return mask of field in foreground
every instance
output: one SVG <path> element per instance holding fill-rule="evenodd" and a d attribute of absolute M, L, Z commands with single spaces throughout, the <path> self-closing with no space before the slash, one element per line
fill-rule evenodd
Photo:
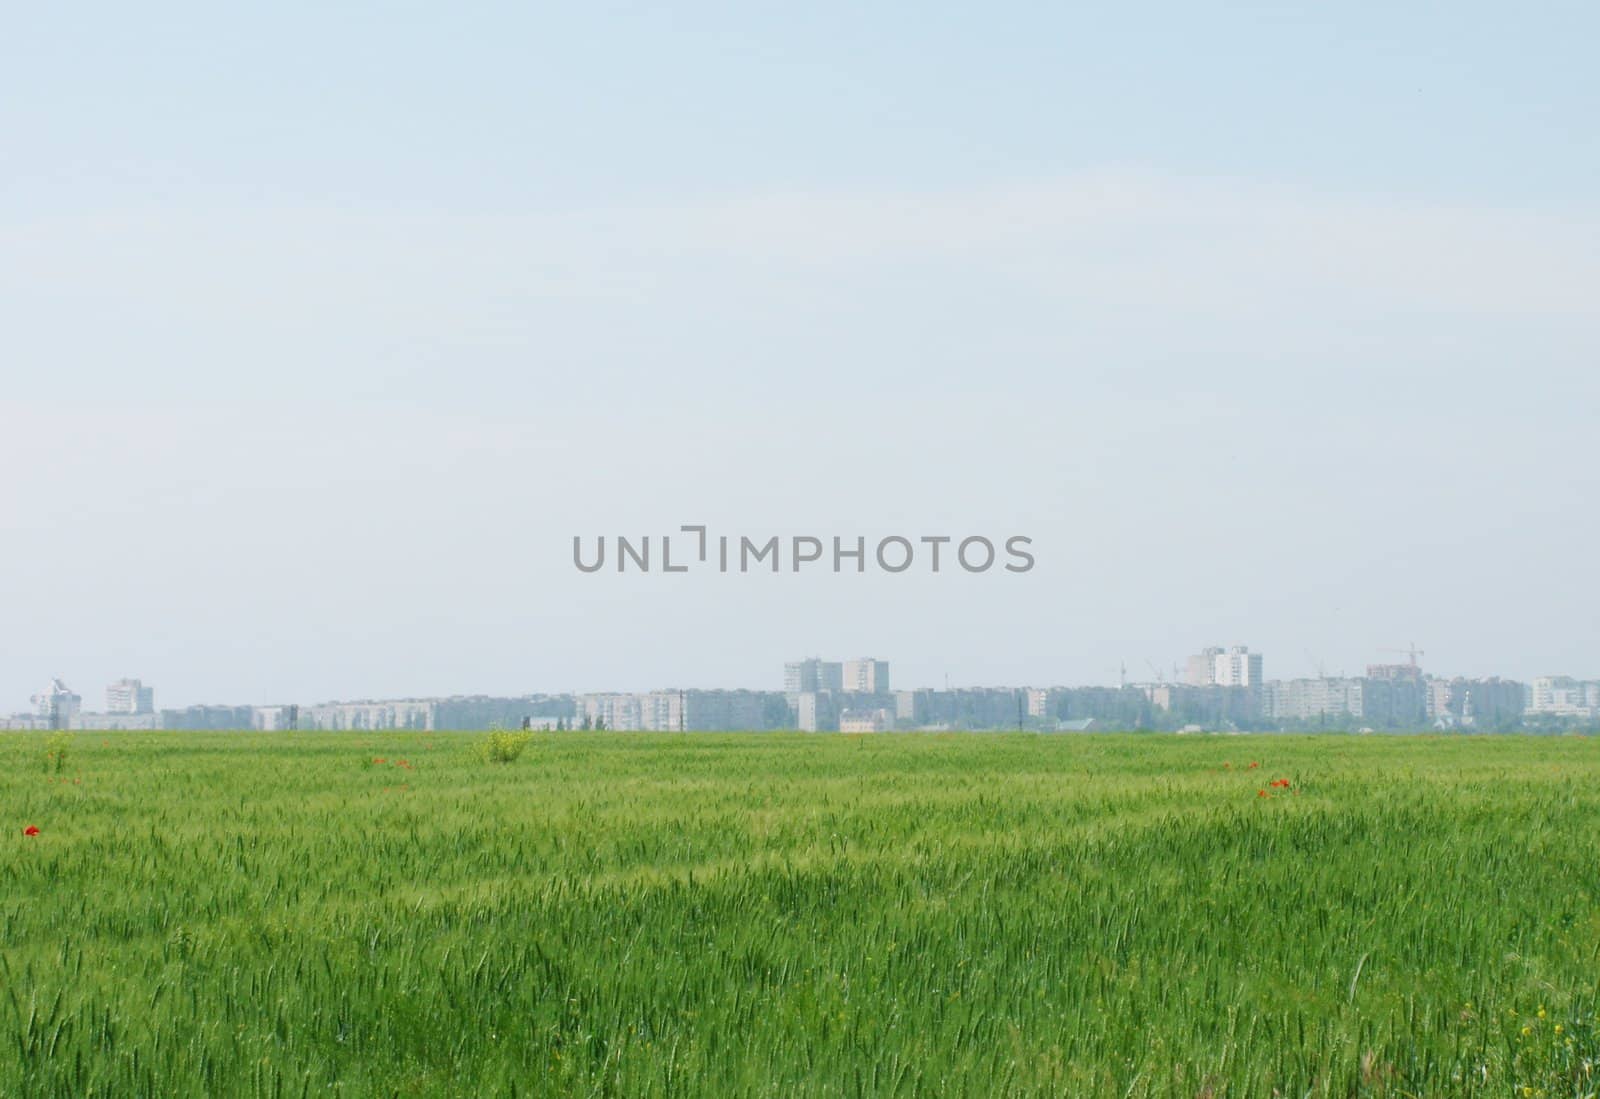
<path fill-rule="evenodd" d="M 0 735 L 0 1095 L 1034 1095 L 1593 1095 L 1600 1075 L 1600 740 L 1573 738 L 1137 737 L 544 734 L 513 764 L 480 763 L 470 734 L 78 734 L 57 772 L 41 735 Z"/>

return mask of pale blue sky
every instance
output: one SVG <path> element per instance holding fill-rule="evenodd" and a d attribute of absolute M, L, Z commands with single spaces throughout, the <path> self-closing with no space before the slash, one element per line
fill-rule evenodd
<path fill-rule="evenodd" d="M 782 660 L 807 653 L 888 656 L 900 684 L 1108 682 L 1212 643 L 1250 642 L 1275 676 L 1358 668 L 1415 637 L 1438 672 L 1598 675 L 1594 419 L 1600 400 L 1600 87 L 1591 58 L 1600 18 L 1594 5 L 1244 5 L 728 6 L 284 5 L 242 12 L 206 5 L 8 7 L 0 60 L 0 607 L 0 713 L 60 674 L 96 704 L 107 679 L 141 674 L 165 704 L 678 685 L 777 686 Z M 1025 578 L 628 578 L 576 576 L 566 558 L 572 533 L 652 533 L 700 520 L 750 533 L 1032 533 L 1041 565 Z"/>

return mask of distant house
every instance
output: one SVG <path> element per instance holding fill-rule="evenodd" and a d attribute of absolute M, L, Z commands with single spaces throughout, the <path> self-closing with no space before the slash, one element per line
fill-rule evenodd
<path fill-rule="evenodd" d="M 846 709 L 839 716 L 839 731 L 845 733 L 875 733 L 888 731 L 894 727 L 894 715 L 885 708 L 868 710 Z"/>
<path fill-rule="evenodd" d="M 1055 728 L 1057 732 L 1091 732 L 1100 730 L 1100 724 L 1096 719 L 1090 718 L 1058 721 Z"/>

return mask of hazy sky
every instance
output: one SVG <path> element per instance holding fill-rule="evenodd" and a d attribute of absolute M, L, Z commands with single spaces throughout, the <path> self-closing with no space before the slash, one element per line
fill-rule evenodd
<path fill-rule="evenodd" d="M 691 685 L 780 687 L 783 660 L 809 654 L 889 657 L 897 685 L 1115 683 L 1121 661 L 1140 679 L 1207 643 L 1250 643 L 1272 677 L 1358 669 L 1415 639 L 1435 672 L 1597 675 L 1600 337 L 1600 10 L 1592 4 L 1415 4 L 333 5 L 7 5 L 0 67 L 0 713 L 60 674 L 97 709 L 107 680 L 133 674 L 156 686 L 158 705 Z M 570 565 L 571 536 L 660 534 L 697 521 L 729 534 L 1030 534 L 1039 563 L 1028 575 L 585 576 Z"/>

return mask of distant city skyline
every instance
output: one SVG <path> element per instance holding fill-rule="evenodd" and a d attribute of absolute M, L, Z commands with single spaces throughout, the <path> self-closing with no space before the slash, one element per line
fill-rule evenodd
<path fill-rule="evenodd" d="M 1600 720 L 1600 679 L 1548 674 L 1526 682 L 1503 676 L 1436 675 L 1419 662 L 1426 652 L 1414 645 L 1383 650 L 1407 659 L 1368 664 L 1359 676 L 1266 677 L 1264 654 L 1245 645 L 1207 645 L 1167 671 L 1149 662 L 1150 678 L 1130 678 L 1122 664 L 1116 685 L 1026 682 L 906 687 L 892 680 L 890 660 L 867 656 L 833 661 L 815 656 L 784 662 L 779 683 L 754 688 L 681 684 L 642 691 L 618 690 L 398 697 L 154 708 L 154 688 L 125 677 L 106 687 L 104 712 L 85 709 L 81 696 L 58 677 L 30 699 L 31 711 L 0 718 L 0 730 L 57 729 L 432 729 L 489 727 L 511 723 L 525 727 L 676 731 L 798 728 L 802 731 L 881 732 L 927 728 L 990 729 L 1012 726 L 1040 731 L 1092 731 L 1101 727 L 1250 731 L 1354 725 L 1393 730 L 1435 729 L 1502 732 Z"/>
<path fill-rule="evenodd" d="M 572 684 L 555 682 L 551 677 L 531 676 L 496 682 L 472 679 L 456 684 L 429 682 L 427 690 L 364 689 L 358 685 L 326 692 L 235 693 L 188 684 L 163 684 L 161 698 L 164 705 L 182 707 L 212 704 L 227 698 L 247 698 L 260 705 L 265 698 L 325 701 L 461 695 L 515 695 L 523 693 L 577 693 L 612 690 L 647 691 L 677 686 L 753 690 L 771 689 L 771 675 L 738 680 L 709 673 L 688 680 L 607 680 L 598 673 Z M 949 672 L 906 671 L 911 662 L 894 660 L 896 682 L 908 682 L 923 687 L 1007 685 L 1022 687 L 1047 682 L 1057 685 L 1113 686 L 1125 677 L 1127 683 L 1173 682 L 1193 685 L 1188 664 L 1197 654 L 1187 652 L 1173 659 L 1132 658 L 1103 662 L 1104 673 L 1095 679 L 1068 675 L 978 679 Z M 51 676 L 49 669 L 31 676 L 14 669 L 11 677 L 25 686 L 11 697 L 0 697 L 0 715 L 27 709 L 42 680 L 66 681 L 84 686 L 90 699 L 102 696 L 122 682 L 138 683 L 152 696 L 155 688 L 138 677 L 116 676 L 108 680 L 72 673 Z M 1297 662 L 1289 653 L 1282 662 L 1273 657 L 1269 679 L 1359 677 L 1390 654 L 1379 646 L 1367 660 L 1334 665 L 1303 653 Z M 1476 677 L 1501 676 L 1525 682 L 1548 675 L 1600 676 L 1600 658 L 1593 668 L 1542 669 L 1531 674 L 1517 674 L 1486 661 L 1473 661 L 1467 670 L 1447 670 L 1429 658 L 1421 666 L 1430 673 Z M 831 662 L 842 676 L 846 659 Z M 1266 659 L 1262 653 L 1247 645 L 1256 658 Z M 97 708 L 104 712 L 117 712 L 108 704 Z M 1216 646 L 1226 652 L 1239 645 Z"/>

